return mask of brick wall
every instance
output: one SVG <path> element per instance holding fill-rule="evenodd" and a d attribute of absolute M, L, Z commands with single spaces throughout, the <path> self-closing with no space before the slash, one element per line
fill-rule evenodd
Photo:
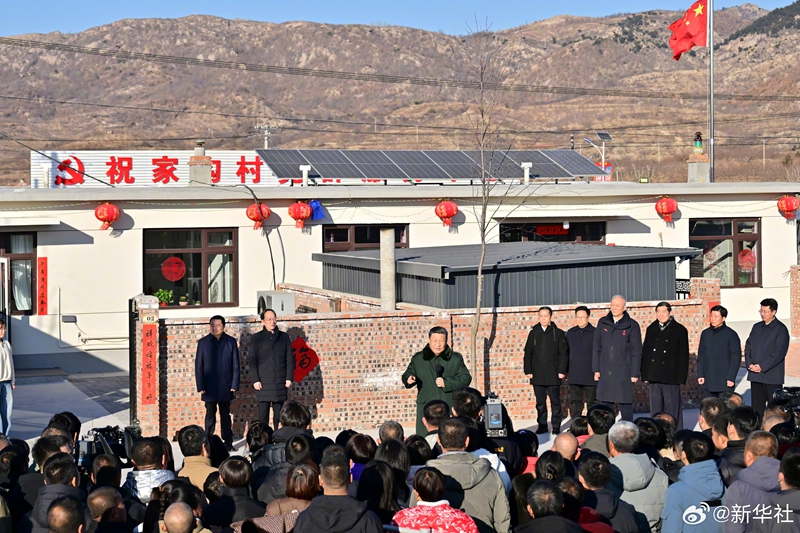
<path fill-rule="evenodd" d="M 337 292 L 294 284 L 278 284 L 278 290 L 295 294 L 295 306 L 297 313 L 306 313 L 349 312 L 373 311 L 382 309 L 380 299 L 345 293 Z M 422 306 L 401 302 L 396 305 L 397 309 L 413 310 L 432 309 Z"/>
<path fill-rule="evenodd" d="M 474 310 L 402 310 L 393 312 L 348 312 L 280 317 L 279 327 L 293 337 L 302 336 L 319 355 L 321 364 L 291 390 L 290 396 L 314 409 L 314 428 L 320 430 L 360 429 L 376 427 L 389 418 L 409 426 L 414 426 L 414 391 L 402 388 L 400 377 L 412 355 L 426 345 L 428 329 L 441 325 L 450 331 L 454 349 L 464 354 L 469 367 L 469 331 Z M 529 329 L 537 323 L 535 307 L 488 310 L 483 316 L 478 338 L 477 389 L 496 391 L 515 420 L 535 419 L 535 404 L 531 387 L 522 373 L 522 351 Z M 162 320 L 160 396 L 161 414 L 158 428 L 148 428 L 144 433 L 171 436 L 183 426 L 193 423 L 202 424 L 205 411 L 194 386 L 194 358 L 196 341 L 207 333 L 207 316 L 193 320 Z M 242 369 L 241 389 L 232 407 L 235 434 L 241 435 L 246 420 L 255 418 L 257 411 L 246 362 L 250 335 L 262 329 L 259 321 L 249 318 L 230 318 L 226 332 L 239 340 Z M 714 280 L 693 280 L 692 299 L 672 302 L 675 317 L 689 329 L 691 353 L 695 354 L 701 331 L 707 326 L 708 298 L 719 298 L 718 282 Z M 645 329 L 654 319 L 654 302 L 629 303 L 628 311 Z M 686 407 L 696 407 L 701 399 L 695 378 L 695 359 L 693 355 L 688 385 L 682 389 Z M 554 322 L 565 330 L 573 325 L 573 306 L 554 306 Z M 635 409 L 640 412 L 649 410 L 646 385 L 636 385 Z M 607 304 L 590 304 L 592 324 L 609 311 Z M 562 397 L 566 400 L 566 387 L 562 387 Z"/>
<path fill-rule="evenodd" d="M 790 334 L 793 339 L 800 339 L 800 266 L 795 265 L 790 268 Z"/>

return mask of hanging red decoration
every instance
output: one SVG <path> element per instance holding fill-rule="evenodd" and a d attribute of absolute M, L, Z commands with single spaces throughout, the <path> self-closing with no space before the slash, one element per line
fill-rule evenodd
<path fill-rule="evenodd" d="M 743 272 L 752 272 L 756 267 L 757 263 L 757 259 L 755 254 L 752 250 L 748 249 L 744 249 L 738 254 L 737 259 L 738 265 Z"/>
<path fill-rule="evenodd" d="M 266 205 L 259 203 L 253 203 L 246 209 L 246 215 L 250 220 L 254 221 L 254 230 L 262 229 L 262 224 L 270 215 L 271 211 Z M 258 212 L 260 207 L 260 213 Z"/>
<path fill-rule="evenodd" d="M 301 202 L 295 202 L 289 206 L 288 215 L 296 221 L 296 228 L 304 228 L 305 226 L 304 222 L 312 216 L 312 209 L 307 203 Z"/>
<path fill-rule="evenodd" d="M 169 281 L 174 282 L 183 278 L 186 273 L 186 265 L 184 261 L 177 257 L 170 257 L 163 262 L 161 268 L 163 277 Z"/>
<path fill-rule="evenodd" d="M 443 201 L 438 204 L 435 208 L 435 213 L 442 221 L 444 226 L 452 226 L 452 219 L 458 212 L 458 206 L 454 202 L 448 201 Z"/>
<path fill-rule="evenodd" d="M 110 228 L 112 223 L 119 219 L 122 211 L 116 206 L 109 203 L 103 203 L 95 209 L 95 216 L 99 221 L 103 222 L 100 229 L 102 230 L 106 230 Z"/>
<path fill-rule="evenodd" d="M 658 214 L 663 218 L 665 222 L 669 223 L 673 222 L 672 214 L 678 210 L 678 203 L 673 199 L 669 197 L 662 198 L 656 203 L 655 208 Z"/>
<path fill-rule="evenodd" d="M 796 196 L 792 195 L 786 195 L 779 199 L 777 203 L 777 206 L 782 215 L 788 220 L 795 220 L 795 213 L 800 206 L 800 201 Z"/>

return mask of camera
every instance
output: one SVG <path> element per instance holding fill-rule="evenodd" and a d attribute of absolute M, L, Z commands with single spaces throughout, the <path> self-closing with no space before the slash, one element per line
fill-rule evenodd
<path fill-rule="evenodd" d="M 508 437 L 508 429 L 504 422 L 503 409 L 503 405 L 495 393 L 488 392 L 486 398 L 486 402 L 483 408 L 484 425 L 486 430 L 486 434 L 488 438 Z"/>
<path fill-rule="evenodd" d="M 123 461 L 123 468 L 129 466 L 128 456 L 133 439 L 129 429 L 122 430 L 119 426 L 108 426 L 104 428 L 97 428 L 90 430 L 90 433 L 77 442 L 75 448 L 76 463 L 79 468 L 87 472 L 91 470 L 93 461 L 96 456 L 104 454 L 114 455 Z"/>
<path fill-rule="evenodd" d="M 773 404 L 780 406 L 787 412 L 793 412 L 800 411 L 800 387 L 784 387 L 784 388 L 776 390 L 773 395 Z"/>

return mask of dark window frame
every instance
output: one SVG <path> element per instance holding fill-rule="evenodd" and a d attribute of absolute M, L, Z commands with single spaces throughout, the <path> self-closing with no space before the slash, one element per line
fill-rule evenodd
<path fill-rule="evenodd" d="M 323 226 L 322 235 L 323 253 L 363 250 L 372 250 L 381 248 L 378 243 L 355 243 L 355 231 L 357 227 L 367 227 L 382 228 L 387 227 L 398 228 L 402 228 L 405 233 L 405 242 L 395 242 L 395 248 L 408 248 L 410 239 L 409 224 L 332 224 Z M 348 242 L 326 242 L 325 237 L 327 230 L 334 230 L 336 229 L 347 229 L 349 238 Z"/>
<path fill-rule="evenodd" d="M 603 237 L 601 240 L 583 241 L 580 235 L 576 235 L 576 240 L 570 241 L 560 241 L 544 239 L 540 241 L 530 241 L 523 230 L 524 226 L 562 225 L 564 223 L 560 221 L 546 221 L 524 222 L 505 222 L 499 225 L 500 242 L 514 242 L 516 241 L 502 241 L 502 236 L 503 232 L 511 230 L 510 226 L 517 230 L 521 231 L 521 241 L 516 242 L 555 242 L 583 244 L 602 245 L 606 245 L 607 227 L 607 221 L 602 220 L 580 221 L 570 221 L 571 224 L 603 224 Z"/>
<path fill-rule="evenodd" d="M 12 231 L 0 233 L 0 257 L 8 258 L 9 301 L 10 315 L 15 316 L 30 316 L 37 315 L 37 301 L 39 292 L 38 283 L 38 265 L 37 232 L 33 231 L 25 231 L 19 232 Z M 32 302 L 30 310 L 18 310 L 14 308 L 13 285 L 13 278 L 11 275 L 11 262 L 15 260 L 31 260 L 31 296 Z M 13 235 L 29 235 L 33 237 L 33 253 L 27 254 L 13 254 L 7 251 L 10 249 L 10 237 Z"/>
<path fill-rule="evenodd" d="M 728 218 L 721 217 L 716 217 L 712 218 L 694 218 L 689 220 L 689 244 L 691 247 L 693 242 L 715 240 L 732 240 L 734 253 L 732 258 L 734 271 L 733 276 L 733 285 L 721 285 L 720 288 L 763 288 L 762 259 L 762 244 L 761 239 L 762 231 L 762 219 L 758 217 Z M 738 257 L 739 243 L 743 241 L 756 241 L 757 281 L 753 283 L 739 283 L 739 273 Z M 691 236 L 691 232 L 692 224 L 699 221 L 731 221 L 731 235 L 723 235 Z M 757 233 L 739 233 L 739 225 L 741 222 L 756 222 Z"/>
<path fill-rule="evenodd" d="M 144 230 L 142 242 L 143 250 L 143 263 L 145 255 L 184 254 L 201 253 L 201 271 L 202 281 L 201 288 L 202 300 L 200 305 L 192 305 L 193 308 L 239 307 L 239 268 L 238 245 L 238 228 L 232 227 L 223 227 L 221 228 L 172 228 L 162 229 L 152 228 Z M 233 253 L 233 279 L 232 283 L 233 301 L 214 303 L 209 302 L 208 256 L 214 254 L 224 254 Z M 147 249 L 145 244 L 147 232 L 181 232 L 201 231 L 201 248 L 154 249 Z M 208 233 L 225 232 L 232 232 L 233 240 L 233 246 L 209 246 L 208 241 Z M 142 278 L 143 290 L 146 289 L 145 284 L 146 269 L 143 268 Z M 179 301 L 165 307 L 172 308 L 180 307 Z"/>

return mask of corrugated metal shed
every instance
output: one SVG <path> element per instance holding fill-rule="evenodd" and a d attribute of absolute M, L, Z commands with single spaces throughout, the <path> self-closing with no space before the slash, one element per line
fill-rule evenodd
<path fill-rule="evenodd" d="M 520 242 L 488 244 L 484 264 L 483 300 L 486 306 L 504 307 L 553 304 L 560 305 L 581 302 L 605 302 L 618 293 L 633 301 L 675 299 L 675 259 L 697 256 L 701 251 L 693 248 L 661 248 L 608 246 L 562 243 Z M 466 245 L 429 248 L 396 249 L 398 301 L 442 308 L 464 308 L 474 306 L 477 283 L 477 270 L 480 253 L 480 245 Z M 351 252 L 313 254 L 312 259 L 323 263 L 323 285 L 325 289 L 378 298 L 380 294 L 380 272 L 379 249 Z"/>

